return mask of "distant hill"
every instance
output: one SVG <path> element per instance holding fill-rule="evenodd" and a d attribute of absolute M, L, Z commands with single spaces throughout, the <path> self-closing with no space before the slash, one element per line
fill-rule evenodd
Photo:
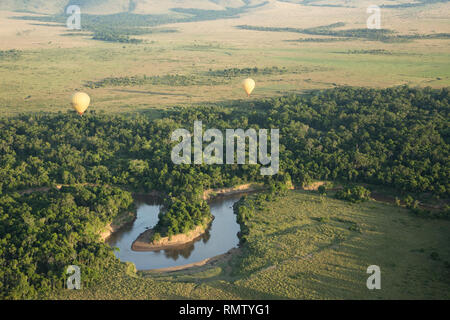
<path fill-rule="evenodd" d="M 285 3 L 299 4 L 309 6 L 340 7 L 366 7 L 372 3 L 372 0 L 1 0 L 0 5 L 0 10 L 19 11 L 27 11 L 39 13 L 62 13 L 68 4 L 75 4 L 79 5 L 84 13 L 95 14 L 108 14 L 124 12 L 128 12 L 142 14 L 162 14 L 172 12 L 173 8 L 181 9 L 222 10 L 229 8 L 237 8 L 245 6 L 254 6 L 267 2 L 274 4 Z M 381 7 L 390 8 L 405 8 L 421 6 L 432 4 L 449 2 L 450 0 L 389 0 L 378 3 Z"/>
<path fill-rule="evenodd" d="M 122 12 L 127 12 L 151 14 L 159 14 L 169 12 L 174 8 L 212 10 L 223 10 L 227 8 L 236 8 L 244 6 L 248 4 L 253 5 L 265 2 L 264 0 L 2 0 L 0 4 L 0 10 L 8 10 L 29 11 L 39 13 L 62 13 L 68 4 L 78 4 L 85 13 L 100 14 L 108 14 Z"/>
<path fill-rule="evenodd" d="M 0 3 L 0 10 L 9 10 L 13 11 L 14 10 L 27 11 L 47 13 L 52 13 L 63 12 L 65 5 L 69 2 L 66 0 L 2 0 Z"/>

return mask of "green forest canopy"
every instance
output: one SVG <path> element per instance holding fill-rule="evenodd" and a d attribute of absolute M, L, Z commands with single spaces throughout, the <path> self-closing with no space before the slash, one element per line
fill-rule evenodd
<path fill-rule="evenodd" d="M 166 193 L 165 214 L 161 215 L 157 228 L 164 234 L 173 234 L 191 229 L 211 214 L 201 196 L 205 189 L 232 186 L 248 182 L 263 182 L 272 186 L 290 181 L 300 186 L 316 178 L 392 186 L 399 190 L 428 193 L 447 199 L 449 195 L 449 88 L 440 89 L 399 87 L 382 90 L 344 87 L 319 92 L 306 96 L 295 95 L 253 102 L 248 106 L 177 108 L 165 112 L 161 119 L 153 120 L 146 114 L 120 115 L 98 114 L 92 111 L 81 117 L 72 112 L 68 113 L 24 115 L 0 119 L 0 263 L 4 281 L 0 290 L 0 298 L 34 297 L 50 288 L 49 280 L 56 281 L 63 277 L 63 267 L 75 262 L 91 270 L 88 279 L 94 279 L 106 259 L 111 258 L 111 250 L 98 239 L 98 229 L 108 223 L 120 212 L 131 210 L 132 196 L 122 189 L 146 191 L 157 190 Z M 258 165 L 174 165 L 170 158 L 172 144 L 169 137 L 175 129 L 184 128 L 191 130 L 195 120 L 201 120 L 207 128 L 268 128 L 280 128 L 280 174 L 272 177 L 261 177 Z M 20 196 L 15 191 L 58 184 L 79 186 Z"/>

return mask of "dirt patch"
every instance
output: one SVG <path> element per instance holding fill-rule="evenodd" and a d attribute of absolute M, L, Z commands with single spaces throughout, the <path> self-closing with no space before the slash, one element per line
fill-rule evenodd
<path fill-rule="evenodd" d="M 264 189 L 264 186 L 260 184 L 253 184 L 249 183 L 251 184 L 245 184 L 234 187 L 217 189 L 211 189 L 205 190 L 203 194 L 203 198 L 204 200 L 208 200 L 215 197 L 220 196 L 230 195 L 237 194 L 245 192 L 250 192 L 259 191 Z"/>
<path fill-rule="evenodd" d="M 323 186 L 327 183 L 324 181 L 316 181 L 318 182 L 314 182 L 308 185 L 303 187 L 304 190 L 313 191 L 317 191 L 320 186 Z"/>
<path fill-rule="evenodd" d="M 388 195 L 377 192 L 372 191 L 370 197 L 376 201 L 383 202 L 383 203 L 396 204 L 395 197 L 389 196 Z"/>
<path fill-rule="evenodd" d="M 337 191 L 343 189 L 343 185 L 335 182 L 327 181 L 315 181 L 317 182 L 313 182 L 307 185 L 302 187 L 301 189 L 307 191 L 318 191 L 319 187 L 321 186 L 325 186 L 327 191 Z"/>
<path fill-rule="evenodd" d="M 21 195 L 30 194 L 36 192 L 47 192 L 52 188 L 48 187 L 42 187 L 38 188 L 32 188 L 23 190 L 18 192 Z"/>

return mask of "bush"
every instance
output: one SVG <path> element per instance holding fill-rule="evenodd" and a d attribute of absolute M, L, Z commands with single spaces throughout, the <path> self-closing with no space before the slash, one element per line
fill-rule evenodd
<path fill-rule="evenodd" d="M 411 208 L 413 207 L 414 199 L 409 195 L 405 197 L 404 200 L 406 207 Z"/>
<path fill-rule="evenodd" d="M 321 185 L 322 186 L 319 186 L 318 190 L 319 194 L 324 195 L 326 194 L 326 190 L 325 186 Z"/>
<path fill-rule="evenodd" d="M 430 257 L 431 259 L 436 261 L 440 260 L 439 254 L 436 252 L 432 252 L 430 255 Z"/>
<path fill-rule="evenodd" d="M 342 200 L 348 201 L 354 203 L 365 201 L 370 199 L 370 191 L 365 188 L 361 186 L 356 186 L 352 187 L 347 187 L 342 190 L 339 190 L 336 194 L 336 198 Z"/>
<path fill-rule="evenodd" d="M 161 237 L 160 233 L 156 232 L 157 233 L 154 233 L 151 239 L 151 243 L 158 243 L 161 239 Z"/>

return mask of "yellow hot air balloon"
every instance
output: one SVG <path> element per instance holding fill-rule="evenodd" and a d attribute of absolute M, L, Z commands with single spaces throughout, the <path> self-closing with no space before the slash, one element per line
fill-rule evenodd
<path fill-rule="evenodd" d="M 254 80 L 250 78 L 249 78 L 245 80 L 244 80 L 242 84 L 244 89 L 248 96 L 252 93 L 256 85 Z"/>
<path fill-rule="evenodd" d="M 82 116 L 89 106 L 90 102 L 90 98 L 87 94 L 82 92 L 77 92 L 79 93 L 75 93 L 72 97 L 72 101 L 71 103 L 73 108 Z"/>

